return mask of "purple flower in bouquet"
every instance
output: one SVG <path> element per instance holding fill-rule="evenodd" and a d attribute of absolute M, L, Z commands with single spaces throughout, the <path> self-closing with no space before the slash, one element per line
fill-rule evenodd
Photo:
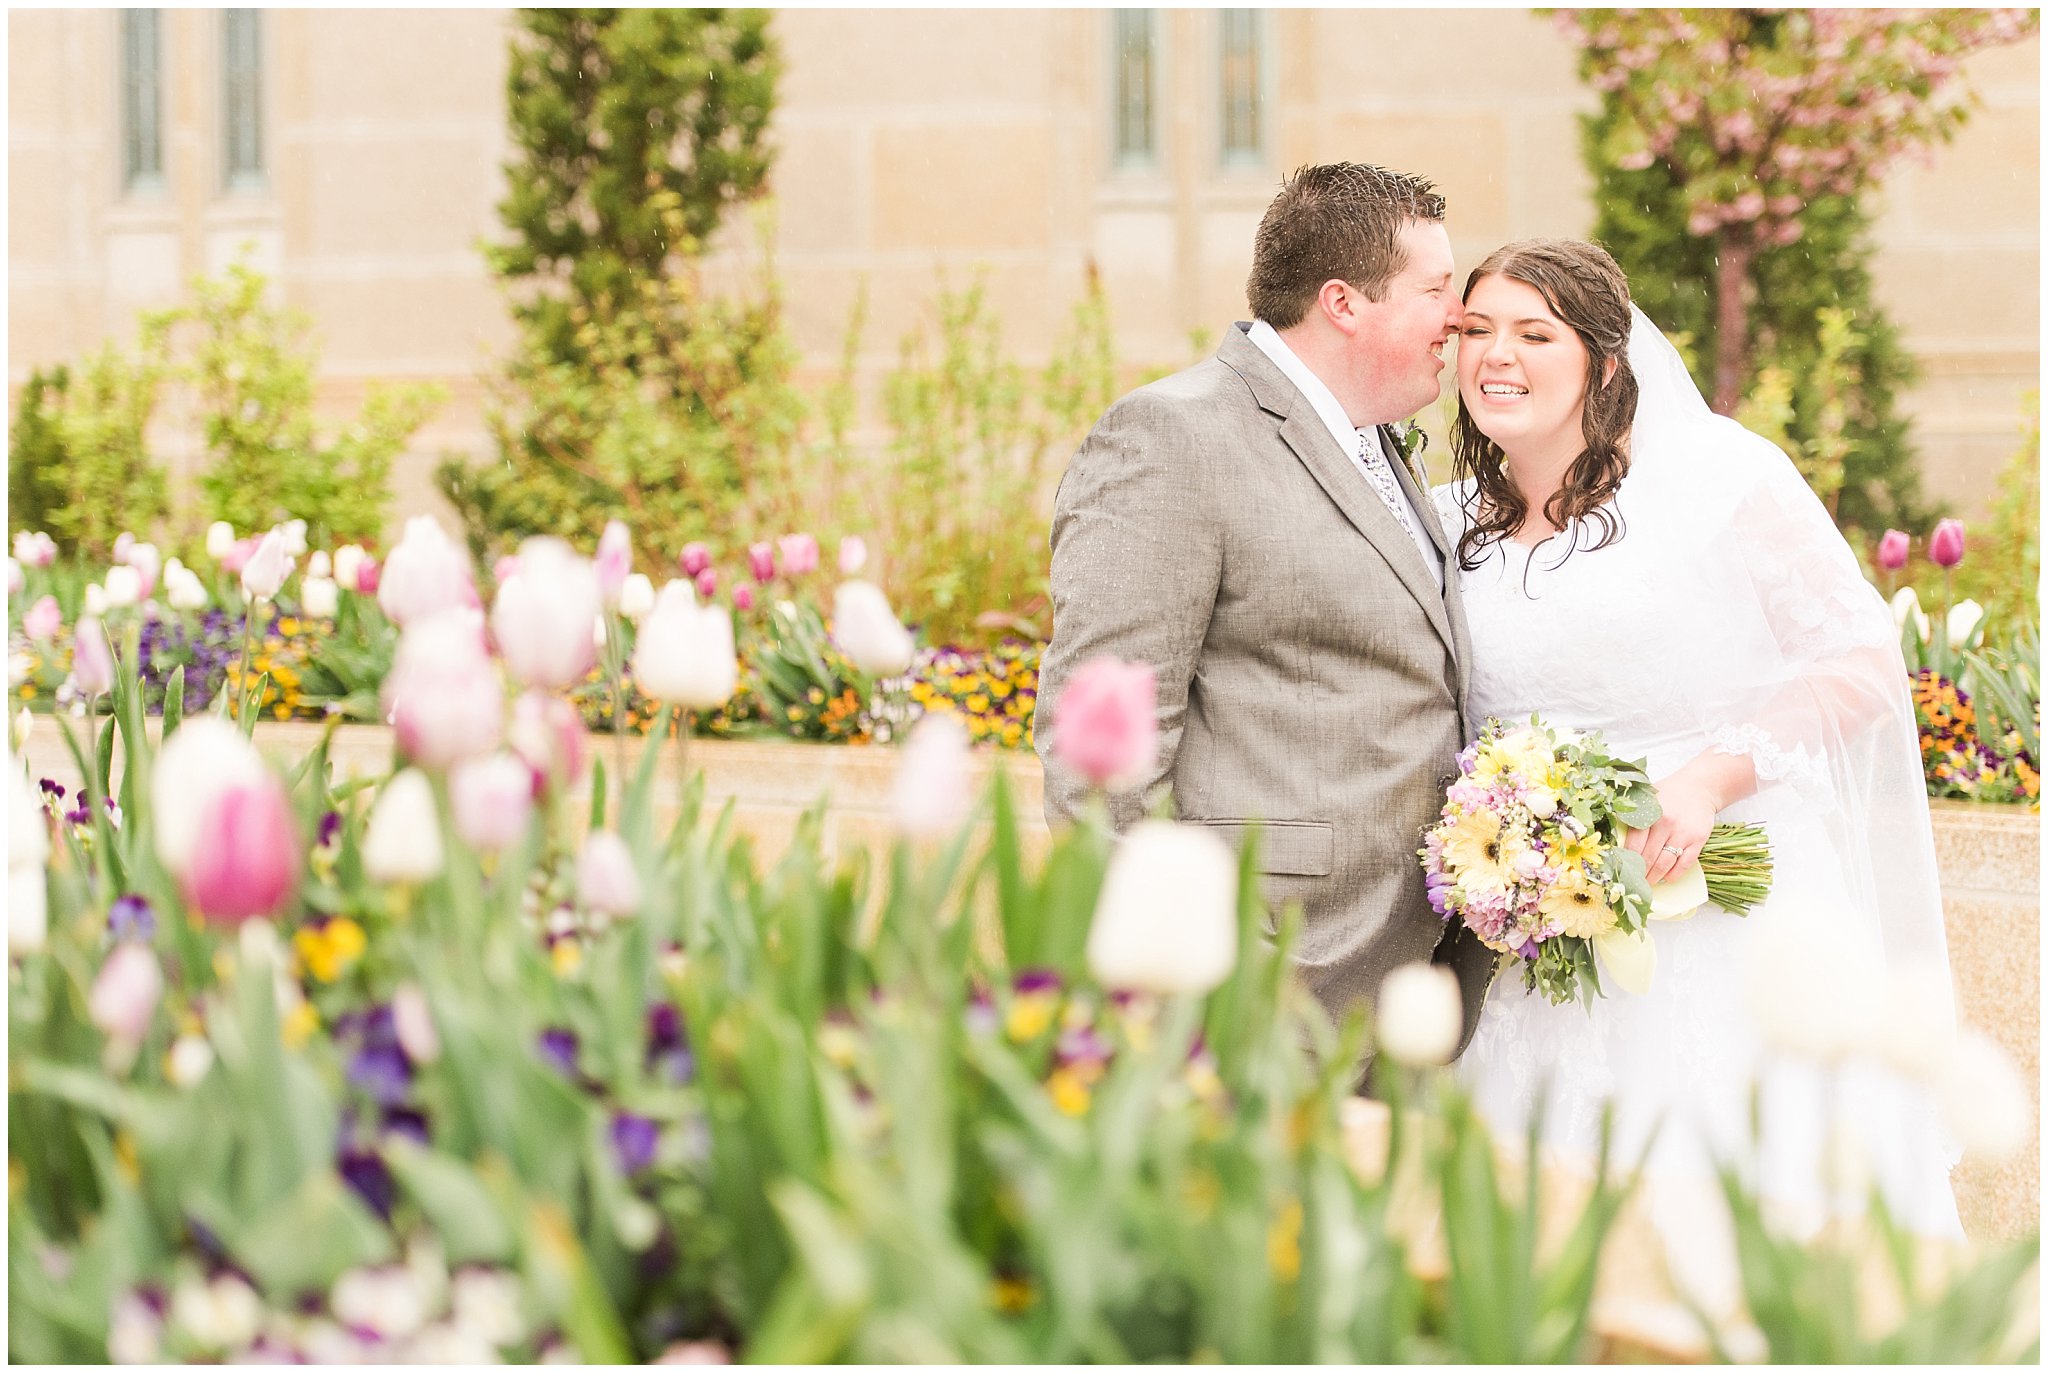
<path fill-rule="evenodd" d="M 614 1158 L 622 1173 L 631 1178 L 653 1166 L 659 1135 L 659 1127 L 653 1120 L 627 1112 L 618 1112 L 612 1117 L 609 1135 Z"/>

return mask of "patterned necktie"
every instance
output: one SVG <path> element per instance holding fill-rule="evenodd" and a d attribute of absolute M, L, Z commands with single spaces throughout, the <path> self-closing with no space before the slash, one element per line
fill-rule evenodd
<path fill-rule="evenodd" d="M 1401 527 L 1412 539 L 1416 538 L 1416 532 L 1410 518 L 1407 506 L 1386 458 L 1372 430 L 1357 430 L 1359 441 L 1359 457 L 1364 471 L 1392 515 Z"/>

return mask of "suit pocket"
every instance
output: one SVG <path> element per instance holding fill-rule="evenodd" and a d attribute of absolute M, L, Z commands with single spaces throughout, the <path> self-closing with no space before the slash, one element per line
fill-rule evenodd
<path fill-rule="evenodd" d="M 1241 852 L 1247 833 L 1258 829 L 1258 868 L 1264 874 L 1309 877 L 1329 876 L 1334 866 L 1334 829 L 1329 822 L 1293 820 L 1255 822 L 1247 819 L 1193 819 L 1186 821 L 1209 829 Z"/>

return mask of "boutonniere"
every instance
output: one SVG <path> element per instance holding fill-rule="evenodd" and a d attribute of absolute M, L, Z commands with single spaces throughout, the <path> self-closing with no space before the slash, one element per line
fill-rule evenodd
<path fill-rule="evenodd" d="M 1429 436 L 1413 418 L 1393 423 L 1389 427 L 1404 463 L 1420 489 L 1428 490 L 1428 483 L 1420 462 L 1420 455 L 1426 448 Z"/>

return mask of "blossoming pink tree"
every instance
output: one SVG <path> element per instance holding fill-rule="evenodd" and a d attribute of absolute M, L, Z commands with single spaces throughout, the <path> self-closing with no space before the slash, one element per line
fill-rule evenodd
<path fill-rule="evenodd" d="M 2018 39 L 2038 27 L 2038 13 L 2022 9 L 1885 10 L 1734 9 L 1555 10 L 1558 27 L 1581 51 L 1581 72 L 1591 85 L 1613 97 L 1623 116 L 1613 126 L 1603 153 L 1624 168 L 1644 168 L 1661 160 L 1684 190 L 1688 232 L 1713 240 L 1720 265 L 1716 285 L 1717 344 L 1713 406 L 1732 414 L 1747 374 L 1750 267 L 1760 248 L 1797 240 L 1804 205 L 1821 196 L 1854 196 L 1876 183 L 1905 156 L 1951 138 L 1966 116 L 1969 100 L 1958 79 L 1965 54 Z"/>

